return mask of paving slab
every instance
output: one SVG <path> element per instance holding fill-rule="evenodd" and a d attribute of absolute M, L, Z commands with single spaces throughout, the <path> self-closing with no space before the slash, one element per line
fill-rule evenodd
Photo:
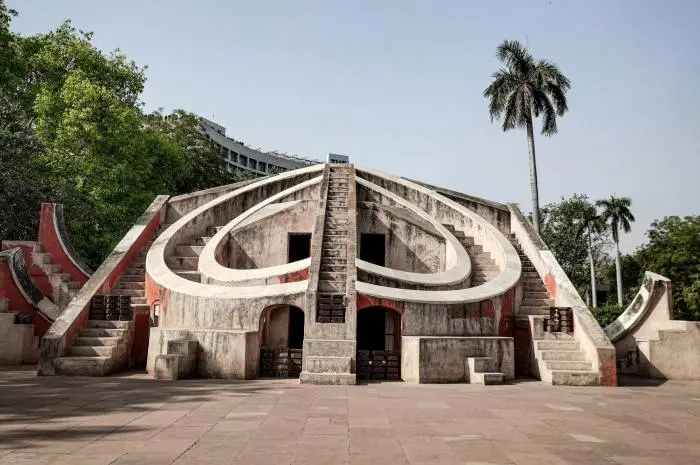
<path fill-rule="evenodd" d="M 304 386 L 293 380 L 226 381 L 222 380 L 182 380 L 163 384 L 139 373 L 99 378 L 35 377 L 33 368 L 0 368 L 0 464 L 213 464 L 463 465 L 467 464 L 554 465 L 595 464 L 700 464 L 700 382 L 647 383 L 636 379 L 633 385 L 615 388 L 550 386 L 537 382 L 522 382 L 492 387 L 464 385 L 417 385 L 385 382 L 353 386 Z"/>

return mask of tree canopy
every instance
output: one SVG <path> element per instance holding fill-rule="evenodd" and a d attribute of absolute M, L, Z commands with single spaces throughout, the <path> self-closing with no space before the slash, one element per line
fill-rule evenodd
<path fill-rule="evenodd" d="M 24 37 L 10 32 L 11 19 L 15 14 L 0 0 L 0 158 L 3 168 L 0 172 L 0 238 L 35 239 L 40 201 L 56 201 L 66 204 L 66 217 L 73 244 L 92 267 L 97 266 L 156 195 L 184 193 L 237 181 L 242 175 L 232 175 L 224 170 L 218 148 L 203 135 L 199 117 L 180 109 L 166 115 L 161 112 L 145 113 L 140 99 L 146 80 L 146 67 L 140 66 L 117 50 L 106 55 L 92 44 L 92 34 L 76 29 L 69 20 L 47 33 Z"/>

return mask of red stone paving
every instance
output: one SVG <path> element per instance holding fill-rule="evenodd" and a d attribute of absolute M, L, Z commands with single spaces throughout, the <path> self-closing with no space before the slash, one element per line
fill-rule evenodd
<path fill-rule="evenodd" d="M 0 368 L 0 464 L 46 463 L 51 464 L 290 464 L 427 464 L 548 464 L 700 464 L 700 383 L 686 382 L 647 383 L 619 388 L 546 386 L 538 382 L 520 382 L 503 386 L 379 384 L 336 387 L 300 385 L 293 380 L 269 380 L 238 382 L 217 380 L 157 381 L 140 374 L 102 378 L 37 378 L 30 369 Z"/>

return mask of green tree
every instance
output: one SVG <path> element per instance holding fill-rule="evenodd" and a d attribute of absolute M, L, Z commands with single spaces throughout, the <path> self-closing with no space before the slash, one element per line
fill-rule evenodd
<path fill-rule="evenodd" d="M 587 244 L 590 269 L 591 299 L 591 304 L 593 308 L 597 307 L 596 272 L 596 263 L 594 258 L 593 243 L 593 235 L 600 234 L 604 231 L 605 227 L 594 206 L 589 204 L 582 207 L 579 211 L 580 216 L 574 219 L 575 233 L 577 239 L 584 238 Z"/>
<path fill-rule="evenodd" d="M 648 232 L 649 242 L 638 250 L 637 255 L 643 269 L 658 273 L 668 278 L 672 281 L 674 292 L 674 308 L 676 317 L 682 319 L 700 320 L 700 215 L 682 217 L 672 216 L 653 222 Z"/>
<path fill-rule="evenodd" d="M 493 81 L 484 91 L 484 97 L 489 100 L 489 111 L 491 120 L 503 118 L 502 131 L 518 128 L 525 128 L 527 136 L 529 155 L 533 227 L 537 233 L 540 229 L 540 219 L 536 162 L 534 138 L 533 119 L 542 116 L 542 124 L 541 133 L 546 136 L 551 136 L 557 133 L 557 116 L 563 116 L 568 109 L 566 95 L 571 85 L 569 79 L 565 77 L 556 64 L 544 59 L 536 60 L 525 47 L 517 41 L 505 41 L 498 46 L 496 56 L 504 66 L 492 75 Z"/>
<path fill-rule="evenodd" d="M 602 220 L 609 226 L 615 246 L 616 279 L 617 289 L 618 304 L 621 308 L 623 304 L 623 287 L 619 246 L 619 234 L 621 230 L 627 233 L 631 231 L 631 224 L 635 219 L 630 210 L 631 203 L 631 199 L 626 197 L 616 197 L 612 196 L 608 199 L 596 201 L 596 205 L 602 209 L 601 214 Z"/>
<path fill-rule="evenodd" d="M 603 233 L 592 228 L 584 235 L 580 234 L 581 226 L 581 221 L 594 206 L 585 195 L 576 194 L 570 198 L 562 198 L 560 202 L 549 204 L 542 208 L 542 221 L 541 236 L 554 255 L 581 295 L 587 295 L 590 290 L 589 270 L 586 265 L 587 260 L 592 256 L 595 263 L 599 262 L 607 243 L 607 236 Z"/>

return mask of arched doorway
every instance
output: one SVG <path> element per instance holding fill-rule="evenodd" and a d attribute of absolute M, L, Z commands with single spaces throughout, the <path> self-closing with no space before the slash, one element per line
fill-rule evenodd
<path fill-rule="evenodd" d="M 401 316 L 397 311 L 383 307 L 368 307 L 358 311 L 357 318 L 357 346 L 356 371 L 358 379 L 389 380 L 400 380 L 401 328 Z"/>
<path fill-rule="evenodd" d="M 260 339 L 261 343 L 260 356 L 260 377 L 298 377 L 301 370 L 304 333 L 304 313 L 299 307 L 286 305 L 278 305 L 264 309 L 260 323 Z"/>

